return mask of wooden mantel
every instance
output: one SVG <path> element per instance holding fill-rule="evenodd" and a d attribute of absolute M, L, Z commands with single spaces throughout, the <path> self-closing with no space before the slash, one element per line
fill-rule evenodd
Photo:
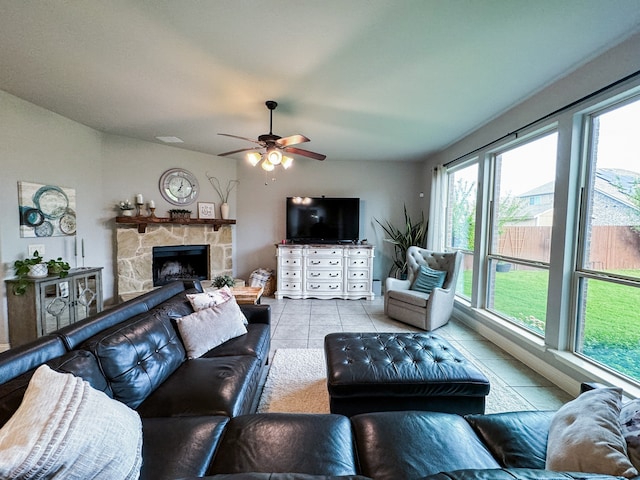
<path fill-rule="evenodd" d="M 183 219 L 174 219 L 169 217 L 133 216 L 116 216 L 116 224 L 137 225 L 138 233 L 145 233 L 148 224 L 170 224 L 193 225 L 212 225 L 215 232 L 218 231 L 221 225 L 231 225 L 236 224 L 236 220 L 226 219 L 195 219 L 191 218 Z"/>

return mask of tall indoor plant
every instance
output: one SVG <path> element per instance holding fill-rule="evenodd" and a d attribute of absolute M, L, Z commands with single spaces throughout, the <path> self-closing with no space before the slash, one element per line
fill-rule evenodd
<path fill-rule="evenodd" d="M 407 272 L 406 254 L 407 250 L 410 246 L 415 246 L 424 247 L 426 242 L 427 224 L 421 211 L 420 221 L 413 221 L 407 212 L 406 205 L 404 205 L 404 217 L 405 221 L 401 228 L 397 228 L 388 221 L 383 223 L 376 219 L 376 221 L 383 229 L 387 236 L 384 240 L 394 245 L 394 262 L 388 276 L 398 278 L 406 278 Z"/>

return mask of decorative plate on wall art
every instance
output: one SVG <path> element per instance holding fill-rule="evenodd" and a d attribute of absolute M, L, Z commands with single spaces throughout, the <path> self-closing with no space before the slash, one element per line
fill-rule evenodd
<path fill-rule="evenodd" d="M 160 178 L 159 185 L 160 192 L 164 199 L 170 203 L 176 205 L 189 205 L 195 201 L 199 192 L 199 185 L 195 176 L 190 172 L 181 168 L 173 168 L 164 172 Z"/>

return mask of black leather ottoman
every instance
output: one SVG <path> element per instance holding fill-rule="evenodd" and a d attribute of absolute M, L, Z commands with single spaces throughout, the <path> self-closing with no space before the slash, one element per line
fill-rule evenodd
<path fill-rule="evenodd" d="M 455 349 L 449 342 L 434 333 L 335 333 L 325 336 L 324 345 L 327 367 L 327 381 L 331 412 L 349 416 L 376 411 L 425 410 L 459 414 L 484 413 L 486 396 L 490 389 L 489 381 L 483 373 Z"/>

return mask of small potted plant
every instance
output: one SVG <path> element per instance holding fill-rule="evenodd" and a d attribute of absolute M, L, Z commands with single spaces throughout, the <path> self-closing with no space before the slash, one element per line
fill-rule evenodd
<path fill-rule="evenodd" d="M 51 273 L 63 277 L 67 276 L 70 268 L 69 264 L 63 261 L 61 257 L 45 262 L 36 249 L 32 257 L 21 260 L 14 261 L 14 270 L 18 280 L 13 289 L 14 295 L 24 295 L 26 292 L 29 278 L 42 278 L 47 276 Z"/>
<path fill-rule="evenodd" d="M 133 211 L 135 207 L 131 204 L 131 203 L 128 199 L 123 201 L 122 201 L 115 205 L 121 210 L 122 217 L 123 216 L 133 216 Z"/>
<path fill-rule="evenodd" d="M 48 273 L 51 275 L 57 275 L 63 278 L 67 276 L 70 269 L 69 263 L 63 261 L 61 257 L 56 258 L 58 259 L 51 259 L 46 262 L 48 269 Z"/>
<path fill-rule="evenodd" d="M 213 278 L 211 286 L 218 288 L 221 288 L 225 286 L 232 287 L 234 287 L 235 283 L 235 281 L 231 276 L 225 275 L 220 275 Z"/>

